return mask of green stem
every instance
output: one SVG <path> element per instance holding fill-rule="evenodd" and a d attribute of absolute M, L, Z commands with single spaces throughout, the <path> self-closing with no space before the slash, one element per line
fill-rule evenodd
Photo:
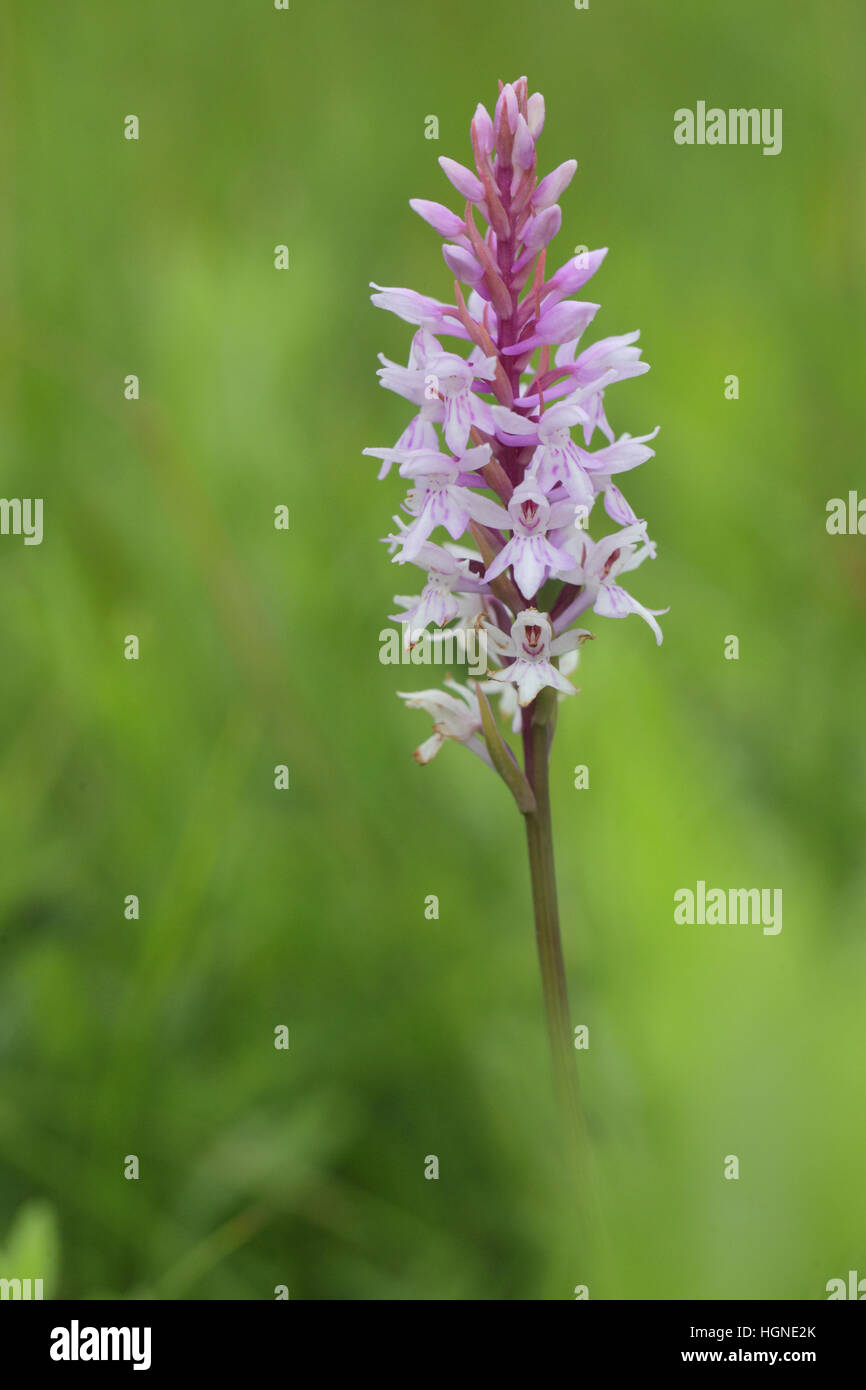
<path fill-rule="evenodd" d="M 549 689 L 542 692 L 532 709 L 532 717 L 524 732 L 526 775 L 535 796 L 536 809 L 525 814 L 537 943 L 547 1024 L 552 1054 L 554 1082 L 563 1122 L 570 1168 L 582 1189 L 587 1175 L 586 1135 L 578 1083 L 557 904 L 549 783 L 549 757 L 556 707 L 555 693 Z"/>

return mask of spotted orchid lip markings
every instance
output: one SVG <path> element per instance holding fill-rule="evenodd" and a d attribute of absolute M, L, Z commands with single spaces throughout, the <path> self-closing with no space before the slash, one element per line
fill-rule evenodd
<path fill-rule="evenodd" d="M 544 687 L 549 686 L 567 695 L 575 693 L 574 685 L 554 666 L 552 658 L 575 650 L 593 636 L 587 630 L 571 629 L 559 637 L 554 637 L 551 623 L 548 615 L 533 608 L 527 608 L 520 613 L 513 623 L 508 638 L 498 632 L 493 638 L 493 644 L 504 658 L 513 658 L 504 669 L 493 673 L 493 680 L 512 682 L 516 686 L 519 704 L 524 707 L 530 704 Z"/>
<path fill-rule="evenodd" d="M 533 476 L 527 476 L 512 493 L 507 510 L 503 510 L 500 526 L 514 533 L 487 568 L 486 577 L 489 582 L 511 567 L 515 582 L 522 595 L 528 600 L 538 592 L 549 575 L 573 568 L 573 558 L 564 547 L 556 547 L 548 537 L 548 532 L 567 525 L 574 519 L 574 505 L 571 499 L 551 500 Z"/>
<path fill-rule="evenodd" d="M 456 208 L 434 198 L 411 198 L 410 207 L 441 240 L 454 298 L 371 282 L 373 303 L 414 328 L 406 366 L 380 354 L 379 382 L 410 405 L 413 414 L 394 445 L 362 450 L 380 461 L 379 479 L 401 478 L 406 488 L 393 532 L 385 538 L 393 562 L 425 573 L 419 593 L 395 597 L 405 641 L 418 655 L 431 646 L 418 640 L 431 625 L 434 637 L 469 630 L 484 634 L 487 672 L 472 688 L 450 680 L 448 689 L 398 693 L 408 707 L 428 713 L 434 732 L 415 752 L 425 765 L 450 741 L 471 749 L 503 779 L 525 818 L 538 940 L 557 1084 L 573 1141 L 583 1129 L 576 1089 L 556 902 L 548 783 L 550 751 L 558 701 L 578 693 L 569 678 L 591 633 L 573 624 L 582 615 L 619 619 L 637 613 L 661 643 L 660 612 L 636 600 L 620 582 L 657 551 L 615 480 L 651 459 L 657 428 L 643 434 L 615 433 L 606 412 L 609 388 L 647 371 L 635 331 L 583 343 L 600 305 L 577 297 L 607 259 L 607 248 L 579 250 L 548 276 L 547 254 L 563 223 L 559 200 L 573 180 L 578 164 L 571 158 L 539 177 L 539 139 L 545 124 L 545 101 L 523 78 L 500 85 L 493 115 L 479 103 L 469 127 L 474 168 L 443 155 L 438 165 L 458 199 Z M 440 289 L 443 263 L 431 260 L 431 288 Z"/>
<path fill-rule="evenodd" d="M 573 570 L 564 576 L 566 581 L 582 587 L 588 603 L 598 615 L 621 619 L 633 612 L 644 618 L 655 634 L 657 643 L 661 645 L 663 634 L 656 617 L 668 610 L 650 609 L 641 604 L 617 582 L 620 575 L 635 569 L 649 558 L 655 558 L 656 546 L 647 538 L 645 521 L 635 521 L 621 531 L 594 543 L 582 535 L 576 546 L 578 562 Z"/>

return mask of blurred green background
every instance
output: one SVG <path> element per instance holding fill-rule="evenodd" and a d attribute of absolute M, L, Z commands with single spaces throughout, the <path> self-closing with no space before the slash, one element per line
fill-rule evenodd
<path fill-rule="evenodd" d="M 3 495 L 45 498 L 44 544 L 2 536 L 2 974 L 0 978 L 0 1247 L 34 1250 L 53 1291 L 71 1297 L 272 1298 L 276 1284 L 310 1299 L 568 1299 L 585 1282 L 592 1298 L 824 1298 L 827 1279 L 865 1268 L 863 695 L 866 539 L 826 534 L 826 500 L 863 484 L 863 9 L 854 4 L 610 2 L 436 4 L 231 0 L 44 6 L 13 0 L 2 11 L 2 362 Z M 577 157 L 554 264 L 583 244 L 612 248 L 586 295 L 603 303 L 587 340 L 640 327 L 650 374 L 607 395 L 616 432 L 661 428 L 656 455 L 626 491 L 660 548 L 631 586 L 644 603 L 671 606 L 661 650 L 641 621 L 594 622 L 576 699 L 562 706 L 552 774 L 560 885 L 573 1014 L 591 1029 L 581 1068 L 606 1238 L 576 1240 L 562 1189 L 520 819 L 500 783 L 454 744 L 423 770 L 410 757 L 430 722 L 401 708 L 393 690 L 434 682 L 378 664 L 379 636 L 398 584 L 380 544 L 403 491 L 359 451 L 394 442 L 408 414 L 375 383 L 376 351 L 405 361 L 411 329 L 368 305 L 368 280 L 448 295 L 438 239 L 407 207 L 411 195 L 449 201 L 437 155 L 468 161 L 473 106 L 523 72 L 548 99 L 542 168 Z M 674 145 L 673 111 L 697 103 L 784 108 L 784 152 Z M 784 931 L 674 925 L 673 892 L 702 878 L 711 885 L 783 888 Z M 140 661 L 122 659 L 126 634 L 140 636 Z M 140 1181 L 123 1179 L 124 1155 L 139 1155 Z M 141 400 L 123 399 L 126 374 L 140 376 Z M 740 1157 L 740 1181 L 723 1180 L 726 1154 Z M 291 508 L 288 534 L 272 527 L 277 504 Z M 125 115 L 139 115 L 140 141 L 123 139 Z M 590 790 L 573 789 L 575 764 L 589 765 Z M 727 634 L 740 637 L 740 661 L 722 659 Z M 439 1155 L 440 1181 L 424 1180 L 425 1155 Z M 273 269 L 276 244 L 290 246 L 290 270 Z M 290 791 L 273 789 L 277 763 L 290 767 Z M 290 1051 L 274 1050 L 276 1025 L 291 1028 Z M 140 895 L 140 921 L 123 917 L 129 893 Z M 727 374 L 740 376 L 740 400 L 724 399 Z M 423 138 L 427 115 L 439 116 L 439 142 Z M 429 893 L 440 896 L 439 921 L 423 917 Z"/>

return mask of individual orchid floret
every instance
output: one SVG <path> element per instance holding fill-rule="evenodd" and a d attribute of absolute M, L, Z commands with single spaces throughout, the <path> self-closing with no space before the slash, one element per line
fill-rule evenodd
<path fill-rule="evenodd" d="M 596 493 L 585 467 L 585 459 L 591 457 L 572 440 L 571 427 L 586 420 L 586 412 L 578 402 L 570 400 L 549 407 L 536 423 L 498 405 L 492 408 L 497 431 L 505 439 L 519 439 L 522 443 L 535 445 L 528 472 L 544 492 L 550 493 L 560 484 L 574 502 L 584 506 L 588 515 L 593 505 Z"/>
<path fill-rule="evenodd" d="M 433 334 L 422 329 L 414 337 L 408 365 L 403 367 L 380 355 L 382 365 L 377 374 L 383 387 L 399 394 L 421 408 L 422 419 L 443 423 L 447 445 L 456 453 L 465 447 L 473 425 L 487 433 L 494 432 L 490 407 L 473 389 L 477 380 L 484 383 L 487 390 L 496 373 L 496 360 L 474 348 L 467 359 L 443 349 Z"/>
<path fill-rule="evenodd" d="M 538 347 L 561 342 L 565 339 L 579 336 L 593 319 L 601 305 L 593 303 L 568 301 L 544 309 L 534 325 L 534 331 L 518 342 L 502 348 L 502 352 L 507 356 L 515 356 L 530 352 Z"/>
<path fill-rule="evenodd" d="M 438 545 L 426 541 L 420 548 L 412 563 L 427 569 L 427 580 L 420 595 L 396 595 L 394 600 L 405 612 L 391 617 L 405 625 L 408 647 L 415 645 L 415 635 L 431 623 L 440 629 L 459 617 L 464 623 L 470 623 L 483 609 L 483 602 L 478 596 L 487 587 L 484 579 L 470 568 L 469 552 L 462 553 L 459 547 Z"/>
<path fill-rule="evenodd" d="M 417 415 L 413 417 L 398 439 L 393 448 L 371 449 L 362 451 L 368 455 L 378 457 L 383 461 L 377 476 L 380 481 L 389 475 L 392 465 L 408 455 L 423 452 L 434 452 L 438 449 L 439 441 L 433 421 L 441 418 L 441 402 L 425 402 Z"/>
<path fill-rule="evenodd" d="M 609 440 L 613 442 L 614 434 L 606 419 L 603 406 L 604 388 L 611 384 L 641 375 L 649 370 L 649 364 L 641 360 L 641 350 L 636 344 L 640 335 L 639 331 L 603 339 L 576 355 L 578 339 L 564 344 L 555 355 L 556 370 L 567 370 L 570 389 L 579 388 L 586 406 L 588 417 L 584 430 L 586 444 L 590 444 L 594 428 L 599 427 Z"/>
<path fill-rule="evenodd" d="M 403 550 L 395 559 L 401 561 L 414 560 L 422 544 L 437 526 L 443 526 L 455 541 L 464 535 L 471 519 L 494 526 L 499 517 L 500 509 L 492 500 L 460 482 L 461 476 L 485 466 L 490 460 L 490 446 L 482 445 L 467 452 L 458 459 L 443 454 L 421 451 L 405 456 L 400 464 L 401 474 L 417 480 L 417 486 L 410 491 L 403 505 L 405 510 L 416 519 L 406 532 Z M 366 450 L 374 455 L 382 451 Z"/>
<path fill-rule="evenodd" d="M 526 608 L 516 617 L 508 637 L 491 627 L 487 627 L 489 647 L 501 657 L 512 657 L 510 664 L 500 671 L 492 673 L 492 680 L 513 682 L 517 690 L 520 705 L 525 707 L 531 703 L 543 688 L 549 686 L 566 694 L 576 694 L 576 689 L 554 665 L 552 658 L 563 653 L 574 651 L 593 634 L 574 628 L 556 638 L 548 615 L 533 608 Z"/>
<path fill-rule="evenodd" d="M 519 734 L 523 726 L 523 708 L 519 703 L 517 686 L 494 678 L 481 683 L 482 694 L 497 696 L 499 714 L 503 721 L 509 724 L 512 733 Z M 576 646 L 573 651 L 567 651 L 558 657 L 558 667 L 560 675 L 567 676 L 571 674 L 577 669 L 579 661 L 579 650 Z M 572 691 L 558 690 L 557 701 L 565 699 Z"/>
<path fill-rule="evenodd" d="M 584 601 L 599 615 L 612 618 L 623 618 L 634 612 L 644 619 L 653 630 L 658 645 L 662 643 L 663 633 L 655 617 L 668 611 L 664 609 L 653 610 L 642 605 L 616 582 L 619 575 L 635 569 L 647 558 L 655 558 L 656 546 L 647 538 L 645 521 L 639 521 L 595 543 L 581 533 L 577 542 L 578 564 L 564 576 L 567 583 L 584 586 Z"/>
<path fill-rule="evenodd" d="M 653 450 L 646 447 L 647 441 L 653 439 L 658 432 L 658 428 L 643 437 L 633 438 L 627 434 L 611 444 L 590 454 L 584 454 L 583 466 L 589 476 L 597 494 L 604 494 L 604 508 L 612 520 L 624 527 L 635 523 L 639 520 L 619 487 L 612 480 L 613 476 L 635 468 L 655 455 Z"/>
<path fill-rule="evenodd" d="M 419 406 L 432 395 L 424 389 L 429 351 L 442 352 L 441 347 L 433 334 L 426 330 L 420 329 L 413 335 L 406 367 L 392 361 L 383 354 L 379 354 L 380 367 L 376 372 L 382 386 Z"/>
<path fill-rule="evenodd" d="M 423 710 L 433 718 L 433 734 L 416 749 L 414 756 L 419 763 L 426 764 L 438 753 L 446 740 L 451 739 L 463 744 L 490 766 L 492 762 L 480 734 L 482 723 L 478 699 L 471 690 L 450 679 L 447 683 L 456 694 L 434 689 L 412 692 L 397 692 L 398 697 L 405 701 L 407 708 Z"/>
<path fill-rule="evenodd" d="M 576 160 L 571 159 L 561 164 L 539 182 L 531 200 L 532 209 L 537 212 L 550 207 L 557 203 L 560 197 L 570 183 L 578 167 Z"/>
<path fill-rule="evenodd" d="M 392 619 L 401 623 L 404 629 L 404 646 L 409 649 L 416 645 L 422 631 L 432 623 L 437 627 L 444 627 L 456 618 L 460 610 L 460 602 L 450 586 L 448 577 L 431 571 L 420 595 L 394 595 L 394 602 L 407 611 L 397 615 L 390 615 Z"/>
<path fill-rule="evenodd" d="M 519 102 L 513 84 L 507 83 L 502 86 L 495 108 L 494 122 L 497 141 L 501 144 L 511 144 L 506 141 L 506 130 L 512 134 L 516 130 L 518 118 L 520 113 Z"/>
<path fill-rule="evenodd" d="M 525 173 L 532 168 L 536 158 L 535 149 L 535 141 L 527 123 L 522 114 L 518 114 L 512 145 L 512 160 L 514 168 L 514 179 L 519 180 L 521 171 Z M 513 192 L 516 192 L 516 183 L 512 183 Z"/>
<path fill-rule="evenodd" d="M 630 333 L 601 339 L 576 356 L 577 340 L 564 344 L 554 356 L 557 368 L 568 367 L 573 381 L 576 385 L 585 386 L 597 381 L 601 375 L 613 368 L 619 381 L 643 374 L 649 370 L 649 364 L 641 360 L 642 349 L 636 345 L 640 335 L 639 329 Z"/>
<path fill-rule="evenodd" d="M 471 124 L 471 135 L 473 147 L 477 157 L 482 156 L 488 156 L 493 152 L 495 138 L 493 122 L 487 110 L 483 104 L 479 102 Z"/>
<path fill-rule="evenodd" d="M 456 308 L 452 308 L 428 296 L 422 295 L 408 288 L 379 286 L 372 282 L 370 287 L 378 291 L 370 297 L 373 304 L 390 312 L 408 323 L 427 327 L 437 332 L 466 339 L 469 335 L 459 318 Z"/>
<path fill-rule="evenodd" d="M 472 389 L 475 381 L 492 382 L 496 372 L 496 359 L 473 353 L 468 361 L 455 354 L 442 351 L 429 350 L 425 368 L 427 394 L 440 398 L 444 415 L 444 435 L 449 448 L 456 453 L 465 449 L 472 426 L 492 435 L 494 428 L 491 407 Z"/>
<path fill-rule="evenodd" d="M 467 200 L 474 203 L 480 203 L 484 197 L 484 187 L 479 178 L 463 165 L 445 156 L 440 156 L 439 163 L 441 168 L 455 189 Z"/>
<path fill-rule="evenodd" d="M 539 303 L 543 302 L 547 308 L 551 308 L 581 289 L 600 267 L 607 253 L 607 247 L 578 254 L 560 267 L 554 274 L 538 291 Z M 571 381 L 566 379 L 565 392 L 569 394 L 573 387 Z M 532 310 L 532 304 L 524 302 L 522 313 Z M 573 343 L 577 343 L 578 339 L 574 338 Z"/>
<path fill-rule="evenodd" d="M 472 253 L 458 244 L 445 244 L 442 249 L 443 258 L 454 276 L 462 283 L 478 290 L 483 295 L 483 288 L 485 276 L 485 270 Z"/>
<path fill-rule="evenodd" d="M 540 250 L 548 245 L 558 233 L 561 227 L 562 215 L 558 204 L 539 212 L 527 222 L 522 233 L 524 249 L 521 255 L 515 263 L 515 270 L 519 272 L 524 269 Z"/>
<path fill-rule="evenodd" d="M 382 365 L 377 374 L 382 386 L 398 394 L 418 406 L 418 414 L 413 417 L 400 436 L 393 450 L 380 451 L 383 462 L 378 476 L 380 480 L 386 477 L 401 452 L 426 449 L 435 451 L 438 447 L 438 436 L 434 425 L 444 420 L 444 405 L 438 395 L 425 389 L 425 335 L 420 330 L 413 338 L 408 365 L 403 367 L 380 354 L 379 359 Z"/>
<path fill-rule="evenodd" d="M 464 220 L 450 209 L 438 202 L 414 198 L 409 200 L 410 207 L 442 236 L 451 239 L 465 235 L 465 225 Z"/>
<path fill-rule="evenodd" d="M 534 93 L 528 97 L 527 106 L 527 122 L 533 137 L 537 140 L 542 132 L 545 120 L 545 101 L 542 93 Z"/>
<path fill-rule="evenodd" d="M 655 455 L 655 451 L 647 447 L 647 442 L 657 437 L 659 426 L 644 436 L 633 437 L 626 433 L 612 443 L 591 453 L 581 450 L 583 468 L 590 473 L 610 475 L 632 470 Z"/>
<path fill-rule="evenodd" d="M 574 520 L 574 502 L 568 498 L 551 502 L 534 477 L 528 476 L 513 492 L 500 523 L 500 528 L 508 527 L 514 534 L 488 567 L 486 577 L 488 582 L 501 575 L 510 565 L 518 588 L 526 600 L 534 597 L 550 574 L 558 574 L 573 568 L 573 557 L 565 550 L 554 545 L 547 537 L 547 531 L 565 526 Z"/>

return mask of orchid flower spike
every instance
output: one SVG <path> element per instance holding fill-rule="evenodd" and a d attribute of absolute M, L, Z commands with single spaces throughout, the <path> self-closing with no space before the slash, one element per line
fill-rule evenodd
<path fill-rule="evenodd" d="M 656 432 L 617 435 L 608 420 L 606 396 L 615 385 L 647 371 L 635 331 L 583 342 L 600 305 L 578 296 L 606 259 L 606 248 L 575 254 L 547 275 L 548 250 L 563 224 L 560 202 L 578 169 L 573 158 L 546 172 L 539 161 L 539 141 L 545 122 L 545 100 L 521 78 L 501 85 L 494 105 L 476 105 L 470 128 L 471 165 L 444 156 L 439 162 L 446 181 L 430 198 L 411 198 L 410 207 L 441 238 L 452 291 L 431 272 L 431 294 L 373 284 L 372 303 L 414 327 L 405 366 L 381 354 L 380 385 L 406 400 L 412 413 L 395 444 L 363 450 L 381 462 L 380 479 L 397 473 L 406 483 L 397 530 L 387 537 L 393 562 L 423 570 L 420 591 L 395 597 L 405 645 L 418 657 L 416 637 L 430 626 L 440 637 L 475 626 L 485 639 L 489 672 L 476 693 L 462 686 L 401 697 L 433 718 L 434 734 L 416 755 L 426 763 L 448 738 L 479 752 L 510 782 L 515 756 L 502 734 L 528 734 L 542 693 L 574 694 L 567 674 L 589 633 L 572 625 L 581 614 L 606 619 L 639 614 L 661 642 L 658 614 L 623 588 L 625 576 L 657 552 L 619 486 L 619 475 L 651 460 Z M 445 643 L 425 646 L 440 661 Z M 496 718 L 486 701 L 496 692 Z M 602 447 L 591 447 L 598 430 Z"/>

